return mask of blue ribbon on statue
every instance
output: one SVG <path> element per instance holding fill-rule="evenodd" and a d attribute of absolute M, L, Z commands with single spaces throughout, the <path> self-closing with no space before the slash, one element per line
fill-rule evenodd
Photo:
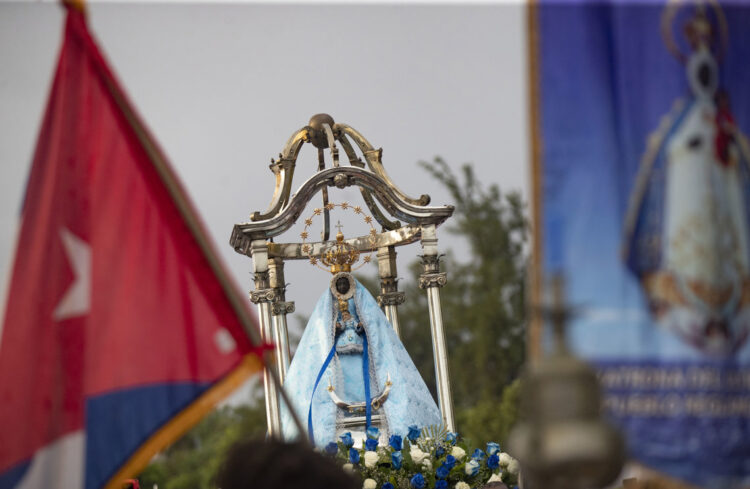
<path fill-rule="evenodd" d="M 363 340 L 363 351 L 362 362 L 365 396 L 366 429 L 371 426 L 371 413 L 372 409 L 371 404 L 370 381 L 369 370 L 369 351 L 368 347 L 367 334 L 362 334 Z M 313 425 L 312 422 L 312 409 L 314 396 L 320 381 L 323 375 L 333 358 L 336 352 L 336 347 L 339 336 L 338 334 L 334 340 L 333 345 L 322 366 L 318 374 L 312 391 L 308 414 L 308 433 L 311 444 L 315 445 Z"/>
<path fill-rule="evenodd" d="M 312 421 L 312 409 L 314 396 L 318 385 L 324 373 L 334 356 L 336 351 L 336 345 L 339 337 L 338 334 L 334 340 L 333 345 L 321 368 L 317 377 L 312 391 L 308 415 L 308 432 L 310 441 L 313 446 L 315 445 L 313 428 Z"/>

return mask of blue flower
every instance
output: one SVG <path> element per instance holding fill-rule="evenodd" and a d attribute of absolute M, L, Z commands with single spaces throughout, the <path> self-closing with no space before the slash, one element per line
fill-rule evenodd
<path fill-rule="evenodd" d="M 350 448 L 354 445 L 354 441 L 353 440 L 350 432 L 347 432 L 340 436 L 340 438 L 342 442 L 345 447 Z"/>
<path fill-rule="evenodd" d="M 438 458 L 444 455 L 445 451 L 445 449 L 441 446 L 439 446 L 436 448 L 435 457 Z"/>
<path fill-rule="evenodd" d="M 420 432 L 416 425 L 410 425 L 408 428 L 408 433 L 407 437 L 411 442 L 415 441 L 419 438 L 420 434 Z"/>
<path fill-rule="evenodd" d="M 392 467 L 397 470 L 401 468 L 403 460 L 403 456 L 401 451 L 396 451 L 391 454 Z"/>
<path fill-rule="evenodd" d="M 420 473 L 415 474 L 410 480 L 410 482 L 411 486 L 415 489 L 423 489 L 425 486 L 426 482 L 422 474 Z"/>
<path fill-rule="evenodd" d="M 398 435 L 391 435 L 389 441 L 389 445 L 395 450 L 401 450 L 402 448 L 402 437 Z"/>
<path fill-rule="evenodd" d="M 487 465 L 490 469 L 494 469 L 498 467 L 499 465 L 499 456 L 498 454 L 494 454 L 490 456 L 489 456 L 487 460 Z"/>
<path fill-rule="evenodd" d="M 465 465 L 464 470 L 465 468 L 465 473 L 470 476 L 476 476 L 479 471 L 480 467 L 480 463 L 473 459 L 468 462 Z"/>
<path fill-rule="evenodd" d="M 378 445 L 378 440 L 369 438 L 365 441 L 365 450 L 368 451 L 375 451 Z"/>
<path fill-rule="evenodd" d="M 338 446 L 335 442 L 331 442 L 327 444 L 325 448 L 325 452 L 330 455 L 335 455 L 338 451 Z"/>
<path fill-rule="evenodd" d="M 389 482 L 385 482 L 381 487 L 381 489 L 395 489 L 393 484 Z"/>
<path fill-rule="evenodd" d="M 472 454 L 471 458 L 478 461 L 482 461 L 485 457 L 486 456 L 484 452 L 481 449 L 477 448 Z"/>
<path fill-rule="evenodd" d="M 448 432 L 446 435 L 446 441 L 452 445 L 454 445 L 456 442 L 457 438 L 457 434 L 452 432 Z"/>
<path fill-rule="evenodd" d="M 437 489 L 448 489 L 448 485 L 447 481 L 443 480 L 440 480 L 436 481 L 434 488 Z"/>
<path fill-rule="evenodd" d="M 450 471 L 450 467 L 449 467 L 444 464 L 443 463 L 436 471 L 436 477 L 439 479 L 444 479 L 448 476 Z"/>
<path fill-rule="evenodd" d="M 353 464 L 358 464 L 360 460 L 360 456 L 359 451 L 353 448 L 349 448 L 349 461 Z"/>
<path fill-rule="evenodd" d="M 380 433 L 378 428 L 374 426 L 371 426 L 367 428 L 366 433 L 368 439 L 378 439 L 380 434 Z"/>
<path fill-rule="evenodd" d="M 456 463 L 456 460 L 454 456 L 452 455 L 448 455 L 445 460 L 444 465 L 448 467 L 449 469 L 454 467 Z"/>
<path fill-rule="evenodd" d="M 486 451 L 489 456 L 493 455 L 499 452 L 500 451 L 500 447 L 498 443 L 492 442 L 488 442 Z"/>

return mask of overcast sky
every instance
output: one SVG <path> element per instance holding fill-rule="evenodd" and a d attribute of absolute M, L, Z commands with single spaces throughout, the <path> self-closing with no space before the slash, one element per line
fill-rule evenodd
<path fill-rule="evenodd" d="M 325 5 L 92 3 L 88 22 L 117 75 L 188 189 L 224 259 L 244 291 L 251 289 L 251 260 L 235 253 L 227 243 L 234 223 L 245 221 L 252 211 L 267 209 L 275 182 L 267 165 L 294 131 L 305 125 L 314 113 L 325 112 L 361 131 L 375 147 L 382 147 L 385 167 L 394 181 L 410 195 L 431 194 L 434 204 L 451 204 L 449 194 L 416 164 L 440 154 L 457 171 L 461 163 L 472 162 L 482 181 L 498 183 L 502 190 L 518 189 L 528 195 L 528 162 L 525 13 L 523 5 Z M 20 202 L 61 40 L 64 11 L 55 3 L 0 3 L 0 293 L 4 298 L 15 242 Z M 298 312 L 306 316 L 328 283 L 328 275 L 300 262 L 287 266 L 288 299 L 296 302 Z M 313 150 L 303 151 L 296 170 L 294 189 L 310 176 L 316 164 Z M 445 227 L 440 230 L 441 245 L 461 254 L 462 242 L 449 239 Z M 418 244 L 399 254 L 401 271 L 418 251 Z M 356 200 L 356 193 L 332 193 L 331 201 Z M 295 241 L 294 235 L 277 241 Z"/>

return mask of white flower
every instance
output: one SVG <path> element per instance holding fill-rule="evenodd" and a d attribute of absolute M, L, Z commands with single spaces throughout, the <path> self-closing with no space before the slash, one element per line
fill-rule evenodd
<path fill-rule="evenodd" d="M 502 467 L 507 467 L 509 463 L 513 460 L 512 457 L 508 454 L 504 452 L 503 452 L 499 454 L 499 465 Z"/>
<path fill-rule="evenodd" d="M 344 470 L 350 473 L 354 473 L 353 464 L 349 463 L 347 463 L 342 466 L 342 467 Z"/>
<path fill-rule="evenodd" d="M 432 470 L 432 464 L 430 459 L 429 458 L 425 458 L 422 464 L 423 468 L 429 471 Z"/>
<path fill-rule="evenodd" d="M 519 463 L 516 459 L 512 459 L 509 463 L 507 467 L 507 469 L 511 474 L 516 475 L 518 474 L 520 467 Z"/>
<path fill-rule="evenodd" d="M 377 453 L 372 451 L 367 451 L 364 455 L 364 463 L 367 468 L 372 468 L 376 466 L 378 461 L 379 457 Z"/>
<path fill-rule="evenodd" d="M 469 485 L 465 482 L 461 481 L 455 485 L 455 489 L 471 489 Z"/>
<path fill-rule="evenodd" d="M 501 475 L 499 474 L 495 474 L 493 473 L 492 475 L 487 482 L 487 483 L 496 482 L 502 482 Z"/>
<path fill-rule="evenodd" d="M 454 446 L 451 451 L 451 455 L 457 459 L 455 460 L 461 460 L 465 457 L 466 453 L 461 447 L 455 446 Z"/>
<path fill-rule="evenodd" d="M 467 475 L 472 476 L 476 475 L 480 469 L 480 465 L 477 461 L 472 459 L 466 463 L 464 468 Z"/>
<path fill-rule="evenodd" d="M 410 450 L 410 455 L 414 463 L 418 465 L 422 463 L 427 456 L 428 454 L 422 451 L 416 446 L 412 446 Z"/>
<path fill-rule="evenodd" d="M 375 489 L 377 485 L 376 481 L 370 478 L 366 478 L 368 479 L 365 479 L 363 485 L 363 489 Z M 367 453 L 371 453 L 373 452 L 369 452 Z"/>

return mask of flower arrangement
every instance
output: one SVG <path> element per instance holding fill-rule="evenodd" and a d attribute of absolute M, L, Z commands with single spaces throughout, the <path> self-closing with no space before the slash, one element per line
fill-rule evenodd
<path fill-rule="evenodd" d="M 507 487 L 515 489 L 518 482 L 519 462 L 500 450 L 500 446 L 493 442 L 487 443 L 486 450 L 476 448 L 471 452 L 457 434 L 431 427 L 421 432 L 416 426 L 410 426 L 406 439 L 396 435 L 391 436 L 386 446 L 379 446 L 379 430 L 375 427 L 368 428 L 366 441 L 361 448 L 357 449 L 350 433 L 343 434 L 338 443 L 330 442 L 323 451 L 341 462 L 345 470 L 359 474 L 363 480 L 363 489 L 463 489 L 478 488 L 492 482 L 503 482 Z"/>

